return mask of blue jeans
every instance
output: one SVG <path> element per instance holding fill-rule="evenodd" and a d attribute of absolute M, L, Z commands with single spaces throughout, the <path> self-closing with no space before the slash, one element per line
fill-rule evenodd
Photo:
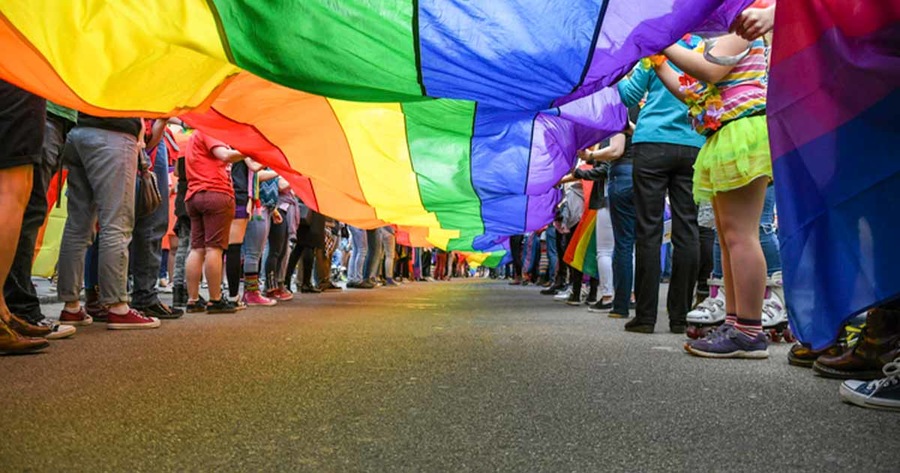
<path fill-rule="evenodd" d="M 608 188 L 611 221 L 615 240 L 612 266 L 614 290 L 613 313 L 628 314 L 634 277 L 634 256 L 636 213 L 635 209 L 633 187 L 633 164 L 620 164 L 614 166 L 610 169 Z"/>
<path fill-rule="evenodd" d="M 162 260 L 162 253 L 161 244 L 168 228 L 169 207 L 168 166 L 168 156 L 164 140 L 158 144 L 157 152 L 153 165 L 153 171 L 156 176 L 158 189 L 162 197 L 161 204 L 152 214 L 144 216 L 135 216 L 135 223 L 131 245 L 130 270 L 133 280 L 132 305 L 139 308 L 148 307 L 159 302 L 157 286 L 158 269 Z"/>
<path fill-rule="evenodd" d="M 365 273 L 366 279 L 375 279 L 379 277 L 384 261 L 385 250 L 381 240 L 380 229 L 366 230 L 367 244 L 368 251 L 365 268 Z"/>
<path fill-rule="evenodd" d="M 259 215 L 252 216 L 247 226 L 242 246 L 243 266 L 243 270 L 244 274 L 254 274 L 258 275 L 260 273 L 261 261 L 271 225 L 270 212 L 268 208 L 264 206 L 259 211 Z"/>
<path fill-rule="evenodd" d="M 367 231 L 353 226 L 348 226 L 353 246 L 351 252 L 351 254 L 348 265 L 348 280 L 354 282 L 361 282 L 364 278 L 365 264 L 368 253 L 368 242 L 366 232 Z"/>
<path fill-rule="evenodd" d="M 774 217 L 775 197 L 774 186 L 770 185 L 767 189 L 763 210 L 761 216 L 759 230 L 759 236 L 766 262 L 767 268 L 767 274 L 771 276 L 775 272 L 781 271 L 782 267 L 780 253 L 778 238 L 774 227 Z M 713 279 L 721 279 L 723 275 L 721 248 L 719 243 L 718 234 L 714 240 L 713 253 L 713 259 L 714 263 L 712 275 Z"/>
<path fill-rule="evenodd" d="M 555 227 L 551 226 L 546 231 L 546 240 L 548 260 L 548 279 L 551 283 L 555 283 L 557 271 L 558 258 L 557 243 L 557 231 Z"/>

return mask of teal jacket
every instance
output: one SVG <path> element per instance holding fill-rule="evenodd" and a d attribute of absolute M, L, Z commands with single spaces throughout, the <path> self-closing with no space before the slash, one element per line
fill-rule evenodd
<path fill-rule="evenodd" d="M 631 76 L 621 80 L 617 85 L 623 103 L 628 107 L 636 106 L 646 94 L 647 100 L 640 112 L 637 126 L 632 139 L 632 143 L 664 143 L 700 147 L 705 143 L 705 137 L 699 134 L 692 128 L 686 105 L 671 94 L 653 70 L 643 68 L 639 63 L 633 70 Z"/>

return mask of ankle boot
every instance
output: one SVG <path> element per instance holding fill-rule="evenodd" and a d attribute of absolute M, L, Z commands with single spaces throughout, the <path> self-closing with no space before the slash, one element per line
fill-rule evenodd
<path fill-rule="evenodd" d="M 857 345 L 844 353 L 836 356 L 820 356 L 813 366 L 814 370 L 823 377 L 842 379 L 874 380 L 883 377 L 882 370 L 884 365 L 900 355 L 900 311 L 876 308 L 869 311 L 866 322 Z"/>
<path fill-rule="evenodd" d="M 85 288 L 85 311 L 96 321 L 104 322 L 108 316 L 108 308 L 101 304 L 99 300 L 100 298 L 98 287 Z"/>
<path fill-rule="evenodd" d="M 36 338 L 26 337 L 21 335 L 15 331 L 6 323 L 0 320 L 0 354 L 15 354 L 35 352 L 45 348 L 50 345 L 45 338 Z"/>

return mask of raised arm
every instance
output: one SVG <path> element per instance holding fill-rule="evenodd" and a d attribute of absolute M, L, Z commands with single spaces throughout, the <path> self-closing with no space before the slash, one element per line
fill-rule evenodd
<path fill-rule="evenodd" d="M 701 53 L 682 46 L 676 43 L 662 51 L 670 61 L 687 74 L 701 81 L 714 84 L 721 80 L 731 71 L 734 66 L 726 66 L 714 64 L 706 60 Z M 749 42 L 734 34 L 729 34 L 719 38 L 715 48 L 716 56 L 731 56 L 739 54 L 748 48 Z"/>
<path fill-rule="evenodd" d="M 224 146 L 216 146 L 212 151 L 213 156 L 222 161 L 226 162 L 231 163 L 237 162 L 243 160 L 248 157 L 235 150 L 228 148 Z"/>

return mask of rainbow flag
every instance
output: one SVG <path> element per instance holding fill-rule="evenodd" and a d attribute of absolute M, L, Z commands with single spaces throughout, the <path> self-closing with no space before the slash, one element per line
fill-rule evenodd
<path fill-rule="evenodd" d="M 768 119 L 775 177 L 785 289 L 793 328 L 802 341 L 820 349 L 834 342 L 844 321 L 866 309 L 900 295 L 900 246 L 895 245 L 900 229 L 900 215 L 893 206 L 900 202 L 900 169 L 898 112 L 900 100 L 900 0 L 863 1 L 811 0 L 778 3 L 772 53 L 768 105 Z"/>
<path fill-rule="evenodd" d="M 563 260 L 568 265 L 592 277 L 600 277 L 597 262 L 596 226 L 597 210 L 589 208 L 590 196 L 596 181 L 581 180 L 584 199 L 584 212 L 569 241 Z M 585 164 L 584 169 L 589 169 L 591 166 Z"/>
<path fill-rule="evenodd" d="M 574 164 L 575 151 L 622 129 L 627 115 L 612 84 L 642 57 L 658 52 L 689 31 L 725 29 L 750 0 L 497 0 L 478 2 L 463 0 L 356 0 L 328 1 L 146 0 L 141 2 L 10 0 L 0 5 L 0 77 L 57 102 L 98 116 L 184 116 L 186 121 L 281 172 L 308 205 L 327 215 L 364 228 L 395 223 L 417 245 L 429 244 L 450 250 L 490 253 L 484 264 L 497 264 L 505 255 L 505 236 L 535 230 L 550 222 L 559 194 L 553 186 Z"/>

